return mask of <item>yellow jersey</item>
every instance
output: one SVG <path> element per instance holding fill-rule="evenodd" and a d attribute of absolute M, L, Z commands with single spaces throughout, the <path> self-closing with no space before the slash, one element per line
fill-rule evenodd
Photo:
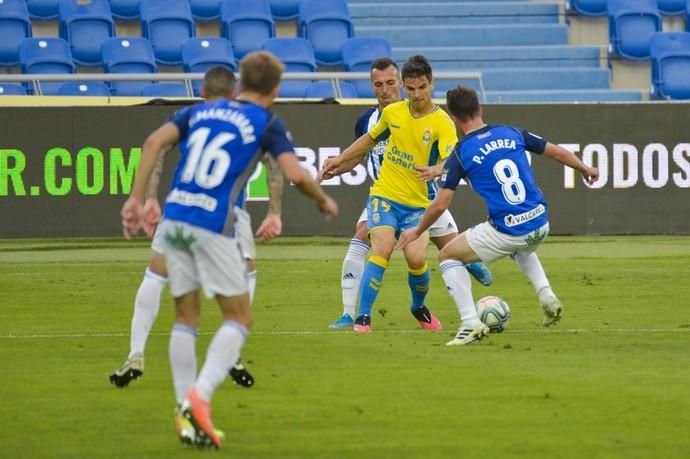
<path fill-rule="evenodd" d="M 416 166 L 432 166 L 450 155 L 458 141 L 456 129 L 449 115 L 438 106 L 430 113 L 421 117 L 412 116 L 407 99 L 385 107 L 377 124 L 368 131 L 369 136 L 375 140 L 389 130 L 389 142 L 385 152 L 378 178 L 371 187 L 370 194 L 388 199 L 401 204 L 413 207 L 428 207 L 434 194 L 431 188 L 435 187 L 434 182 L 426 183 L 417 178 Z"/>

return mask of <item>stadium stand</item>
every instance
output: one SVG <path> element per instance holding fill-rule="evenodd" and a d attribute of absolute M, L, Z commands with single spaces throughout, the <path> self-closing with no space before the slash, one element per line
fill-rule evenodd
<path fill-rule="evenodd" d="M 32 36 L 32 29 L 28 9 L 25 0 L 3 0 L 0 4 L 0 66 L 15 66 L 19 64 L 18 46 L 23 40 Z"/>
<path fill-rule="evenodd" d="M 286 37 L 284 38 L 274 38 L 265 40 L 262 45 L 262 49 L 269 51 L 276 55 L 285 66 L 285 72 L 315 72 L 317 68 L 314 52 L 311 42 L 305 39 L 297 37 Z M 305 97 L 307 87 L 313 80 L 289 80 L 281 82 L 280 91 L 280 97 Z"/>
<path fill-rule="evenodd" d="M 662 22 L 656 0 L 608 0 L 609 36 L 609 55 L 618 55 L 626 59 L 635 60 L 649 59 L 649 42 L 652 34 L 662 31 Z"/>
<path fill-rule="evenodd" d="M 299 35 L 309 40 L 314 47 L 316 62 L 323 66 L 337 66 L 342 65 L 342 45 L 345 40 L 354 37 L 354 29 L 349 10 L 346 0 L 302 0 L 299 6 Z"/>
<path fill-rule="evenodd" d="M 105 40 L 102 46 L 103 65 L 105 73 L 154 73 L 158 72 L 151 42 L 141 37 L 116 37 Z M 140 82 L 136 81 L 115 81 L 110 83 L 110 88 L 113 95 L 118 96 L 138 96 L 145 85 L 153 81 Z"/>
<path fill-rule="evenodd" d="M 232 43 L 235 55 L 239 60 L 248 53 L 259 49 L 264 40 L 275 37 L 276 33 L 275 26 L 267 0 L 221 0 L 221 35 Z"/>
<path fill-rule="evenodd" d="M 286 21 L 295 19 L 298 17 L 300 0 L 269 0 L 270 7 L 273 18 L 278 21 Z"/>
<path fill-rule="evenodd" d="M 27 93 L 25 87 L 19 84 L 7 83 L 0 83 L 0 96 L 7 95 L 26 95 Z"/>
<path fill-rule="evenodd" d="M 190 5 L 193 17 L 198 20 L 206 21 L 217 20 L 220 16 L 220 0 L 189 0 Z"/>
<path fill-rule="evenodd" d="M 139 18 L 140 10 L 139 0 L 109 0 L 112 14 L 114 18 L 124 20 L 133 20 Z"/>
<path fill-rule="evenodd" d="M 574 13 L 587 16 L 607 16 L 607 0 L 570 0 L 566 2 L 566 11 L 570 13 Z"/>
<path fill-rule="evenodd" d="M 671 16 L 680 15 L 684 14 L 686 2 L 686 0 L 657 0 L 657 5 L 659 10 L 662 15 L 667 15 Z"/>
<path fill-rule="evenodd" d="M 357 98 L 359 97 L 354 86 L 347 82 L 340 82 L 337 88 L 334 83 L 328 81 L 317 81 L 319 82 L 314 82 L 307 85 L 305 97 L 310 98 L 333 98 L 337 97 L 348 98 Z"/>
<path fill-rule="evenodd" d="M 142 36 L 151 42 L 156 60 L 160 64 L 173 66 L 182 64 L 181 49 L 181 43 L 186 39 L 195 36 L 195 25 L 188 0 L 141 0 L 140 9 Z"/>
<path fill-rule="evenodd" d="M 58 0 L 26 0 L 29 13 L 32 18 L 47 20 L 52 20 L 58 18 Z"/>
<path fill-rule="evenodd" d="M 52 37 L 47 37 L 43 38 L 27 38 L 20 43 L 18 51 L 22 73 L 29 74 L 73 74 L 76 70 L 69 45 L 66 41 L 60 38 Z M 46 82 L 41 84 L 41 93 L 45 95 L 53 95 L 57 94 L 59 87 L 62 83 Z M 35 93 L 31 84 L 26 84 L 27 93 L 31 94 Z"/>
<path fill-rule="evenodd" d="M 184 72 L 193 73 L 203 73 L 213 66 L 220 65 L 227 67 L 234 71 L 238 68 L 231 43 L 226 39 L 218 37 L 197 37 L 185 40 L 182 44 L 182 59 Z M 192 82 L 194 94 L 198 96 L 200 95 L 199 91 L 202 84 L 201 80 Z"/>
<path fill-rule="evenodd" d="M 372 63 L 376 58 L 385 57 L 393 58 L 393 52 L 387 41 L 381 38 L 370 37 L 368 38 L 351 38 L 345 41 L 342 46 L 343 65 L 346 71 L 357 72 L 369 72 Z M 354 80 L 351 82 L 355 87 L 359 97 L 375 97 L 369 81 L 363 80 Z"/>
<path fill-rule="evenodd" d="M 650 51 L 652 66 L 652 97 L 662 99 L 690 99 L 690 32 L 664 32 L 653 34 L 650 41 Z"/>
<path fill-rule="evenodd" d="M 61 84 L 57 92 L 57 95 L 72 96 L 110 96 L 111 94 L 109 87 L 105 83 L 99 82 L 68 82 Z"/>
<path fill-rule="evenodd" d="M 105 39 L 115 36 L 115 26 L 109 4 L 107 0 L 91 0 L 87 2 L 81 2 L 77 0 L 59 0 L 59 35 L 69 43 L 74 61 L 79 65 L 92 66 L 98 66 L 102 65 L 101 45 Z"/>
<path fill-rule="evenodd" d="M 147 85 L 142 88 L 140 95 L 148 97 L 188 97 L 186 86 L 183 83 L 169 82 L 164 83 L 152 83 Z"/>

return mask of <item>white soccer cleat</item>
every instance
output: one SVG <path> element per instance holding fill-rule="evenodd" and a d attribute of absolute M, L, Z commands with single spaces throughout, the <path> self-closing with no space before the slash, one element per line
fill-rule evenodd
<path fill-rule="evenodd" d="M 138 379 L 142 377 L 144 370 L 144 358 L 142 354 L 135 354 L 132 358 L 128 358 L 123 364 L 123 365 L 110 375 L 109 379 L 112 384 L 120 388 L 126 387 L 130 382 L 130 381 Z"/>
<path fill-rule="evenodd" d="M 488 326 L 482 323 L 473 328 L 471 327 L 461 327 L 456 335 L 454 339 L 446 343 L 447 346 L 451 346 L 466 345 L 481 340 L 485 336 L 489 334 L 490 330 Z"/>
<path fill-rule="evenodd" d="M 547 327 L 555 324 L 561 319 L 561 315 L 563 310 L 563 305 L 556 297 L 552 297 L 544 304 L 542 306 L 544 317 L 542 325 Z"/>

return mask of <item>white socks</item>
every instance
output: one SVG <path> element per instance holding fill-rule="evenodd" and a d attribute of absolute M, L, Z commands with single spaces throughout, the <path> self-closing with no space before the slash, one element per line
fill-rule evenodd
<path fill-rule="evenodd" d="M 257 283 L 257 272 L 255 269 L 254 271 L 248 272 L 247 275 L 248 285 L 249 287 L 250 305 L 253 304 L 253 301 Z"/>
<path fill-rule="evenodd" d="M 144 277 L 136 295 L 134 308 L 134 312 L 131 324 L 130 345 L 130 350 L 129 359 L 138 354 L 143 355 L 146 343 L 151 329 L 159 310 L 162 290 L 167 282 L 167 278 L 160 276 L 147 268 Z"/>
<path fill-rule="evenodd" d="M 205 401 L 209 402 L 215 390 L 225 379 L 230 369 L 237 361 L 240 355 L 243 346 L 248 335 L 248 331 L 245 327 L 234 321 L 224 321 L 214 336 L 209 346 L 204 365 L 198 378 L 195 386 L 200 397 Z M 177 381 L 175 384 L 177 391 Z"/>
<path fill-rule="evenodd" d="M 460 326 L 473 328 L 477 326 L 481 323 L 478 317 L 475 304 L 472 296 L 470 275 L 462 262 L 455 260 L 445 260 L 440 263 L 441 272 L 449 293 L 455 302 L 462 322 Z"/>
<path fill-rule="evenodd" d="M 178 403 L 182 403 L 188 392 L 194 384 L 196 377 L 196 355 L 195 344 L 198 331 L 196 328 L 183 324 L 176 323 L 171 333 L 169 345 L 169 358 L 171 366 L 176 399 Z"/>
<path fill-rule="evenodd" d="M 343 309 L 343 314 L 349 314 L 351 318 L 355 318 L 355 314 L 361 278 L 366 262 L 366 256 L 369 250 L 369 246 L 365 243 L 357 239 L 351 239 L 347 253 L 343 261 L 341 282 Z"/>
<path fill-rule="evenodd" d="M 527 278 L 529 279 L 538 295 L 540 300 L 541 304 L 546 304 L 550 299 L 555 298 L 555 296 L 550 286 L 544 270 L 536 253 L 532 252 L 528 254 L 518 252 L 513 255 L 513 258 Z"/>

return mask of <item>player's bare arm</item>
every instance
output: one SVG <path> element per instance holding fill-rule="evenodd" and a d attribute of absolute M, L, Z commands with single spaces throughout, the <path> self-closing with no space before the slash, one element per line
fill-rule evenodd
<path fill-rule="evenodd" d="M 144 210 L 143 205 L 149 181 L 160 155 L 164 154 L 179 141 L 179 132 L 177 127 L 174 123 L 168 122 L 152 133 L 143 144 L 141 158 L 129 198 L 122 207 L 121 213 L 124 236 L 128 239 L 136 235 L 143 225 L 144 217 Z"/>
<path fill-rule="evenodd" d="M 267 172 L 270 197 L 267 214 L 265 218 L 257 230 L 255 234 L 262 242 L 266 242 L 278 236 L 282 233 L 282 223 L 281 216 L 284 180 L 283 174 L 276 160 L 271 155 L 265 155 L 263 159 Z"/>
<path fill-rule="evenodd" d="M 150 177 L 146 192 L 146 199 L 144 205 L 144 217 L 143 228 L 145 233 L 148 237 L 152 237 L 156 226 L 160 220 L 162 213 L 159 201 L 158 200 L 158 190 L 163 167 L 164 154 L 159 155 L 152 173 Z"/>
<path fill-rule="evenodd" d="M 319 181 L 325 180 L 352 170 L 369 152 L 374 146 L 376 142 L 370 137 L 367 132 L 361 136 L 347 148 L 338 156 L 334 158 L 330 158 L 324 162 L 321 170 L 318 175 Z"/>
<path fill-rule="evenodd" d="M 427 182 L 433 179 L 442 175 L 445 164 L 445 160 L 432 166 L 416 166 L 415 169 L 418 172 L 417 177 L 420 180 Z"/>
<path fill-rule="evenodd" d="M 426 210 L 417 226 L 404 231 L 400 236 L 394 249 L 403 249 L 409 244 L 416 240 L 420 236 L 448 209 L 453 198 L 454 190 L 444 188 L 438 191 L 435 199 Z"/>
<path fill-rule="evenodd" d="M 599 178 L 599 170 L 596 168 L 587 166 L 574 154 L 568 150 L 558 145 L 550 143 L 547 143 L 543 154 L 546 156 L 556 160 L 563 164 L 581 172 L 586 182 L 590 185 Z"/>
<path fill-rule="evenodd" d="M 308 174 L 300 165 L 294 154 L 278 154 L 277 161 L 285 176 L 289 180 L 304 194 L 313 199 L 316 203 L 320 211 L 325 214 L 327 219 L 334 219 L 338 213 L 338 207 L 335 201 L 328 195 L 323 190 Z"/>

